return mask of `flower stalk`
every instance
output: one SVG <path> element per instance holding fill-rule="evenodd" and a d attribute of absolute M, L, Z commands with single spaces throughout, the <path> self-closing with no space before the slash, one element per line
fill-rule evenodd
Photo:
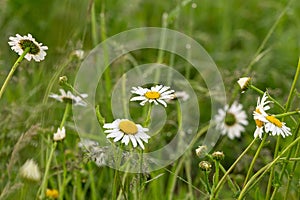
<path fill-rule="evenodd" d="M 15 71 L 19 65 L 22 60 L 23 60 L 25 56 L 30 50 L 30 49 L 28 46 L 23 52 L 19 58 L 18 58 L 14 64 L 11 69 L 2 86 L 0 92 L 0 100 L 7 86 Z"/>

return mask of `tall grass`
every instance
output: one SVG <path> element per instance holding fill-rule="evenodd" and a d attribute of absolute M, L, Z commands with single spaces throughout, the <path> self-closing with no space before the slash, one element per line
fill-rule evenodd
<path fill-rule="evenodd" d="M 172 66 L 187 78 L 197 93 L 201 115 L 198 133 L 189 149 L 176 161 L 167 167 L 145 174 L 134 174 L 118 171 L 105 166 L 99 166 L 94 162 L 98 156 L 88 154 L 78 146 L 80 140 L 70 112 L 63 123 L 67 130 L 66 139 L 54 145 L 52 138 L 54 133 L 61 124 L 66 105 L 47 98 L 51 92 L 57 93 L 59 88 L 71 89 L 58 83 L 59 76 L 68 76 L 68 83 L 73 84 L 76 73 L 83 61 L 73 56 L 73 50 L 83 49 L 86 55 L 100 42 L 120 32 L 137 27 L 164 27 L 177 30 L 197 40 L 207 51 L 216 63 L 223 77 L 228 99 L 241 101 L 248 115 L 249 124 L 241 138 L 230 140 L 224 136 L 220 138 L 213 151 L 224 151 L 225 157 L 218 166 L 219 177 L 213 188 L 214 194 L 220 199 L 263 199 L 267 198 L 280 199 L 299 199 L 300 194 L 299 185 L 299 114 L 278 118 L 288 123 L 295 134 L 283 139 L 279 137 L 268 137 L 263 139 L 263 144 L 253 138 L 255 127 L 252 115 L 259 94 L 254 90 L 249 90 L 244 94 L 233 90 L 239 77 L 245 74 L 252 77 L 256 87 L 266 91 L 278 101 L 284 110 L 274 104 L 274 113 L 283 113 L 299 109 L 299 82 L 296 71 L 299 55 L 300 5 L 299 1 L 286 1 L 260 0 L 244 1 L 232 0 L 226 1 L 216 0 L 186 1 L 132 0 L 126 1 L 92 0 L 86 1 L 76 0 L 70 1 L 20 0 L 0 1 L 0 49 L 0 84 L 2 85 L 11 67 L 18 57 L 8 46 L 8 37 L 18 33 L 22 35 L 31 33 L 36 39 L 49 47 L 45 60 L 40 63 L 22 61 L 9 83 L 0 101 L 0 199 L 19 199 L 22 194 L 25 199 L 46 198 L 46 189 L 58 189 L 60 199 L 208 199 L 214 197 L 206 191 L 205 173 L 200 170 L 198 164 L 203 158 L 196 157 L 195 150 L 201 143 L 201 139 L 206 133 L 210 116 L 210 99 L 203 78 L 179 58 L 167 52 L 156 50 L 145 50 L 132 52 L 114 62 L 98 85 L 96 100 L 100 107 L 99 111 L 108 123 L 113 120 L 110 105 L 112 89 L 124 72 L 144 63 L 166 63 Z M 167 109 L 168 121 L 161 138 L 156 138 L 157 147 L 161 147 L 169 141 L 178 128 L 178 105 L 174 104 L 172 109 Z M 26 160 L 33 158 L 37 163 L 44 179 L 37 182 L 29 182 L 20 177 L 19 170 Z M 147 114 L 147 107 L 143 110 L 142 117 L 136 104 L 130 103 L 130 114 L 141 123 Z M 212 184 L 216 178 L 210 173 L 207 180 Z M 163 34 L 160 45 L 164 45 Z M 167 79 L 173 81 L 171 75 Z"/>

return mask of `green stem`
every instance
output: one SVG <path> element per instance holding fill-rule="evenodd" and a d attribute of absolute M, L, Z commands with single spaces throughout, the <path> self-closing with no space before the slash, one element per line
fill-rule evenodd
<path fill-rule="evenodd" d="M 92 200 L 96 200 L 97 198 L 97 188 L 96 190 L 94 175 L 92 167 L 92 163 L 90 161 L 88 164 L 88 170 L 90 182 L 91 186 L 90 185 L 91 194 L 91 198 Z"/>
<path fill-rule="evenodd" d="M 211 187 L 210 186 L 208 177 L 209 173 L 208 171 L 204 171 L 205 175 L 205 181 L 207 190 L 210 195 L 211 193 Z"/>
<path fill-rule="evenodd" d="M 277 106 L 283 110 L 285 110 L 285 108 L 276 100 L 271 96 L 270 96 L 268 92 L 267 93 L 268 98 L 274 102 Z M 250 88 L 257 92 L 258 92 L 258 93 L 263 95 L 265 92 L 263 91 L 251 84 L 249 87 Z"/>
<path fill-rule="evenodd" d="M 147 115 L 143 125 L 144 127 L 148 127 L 150 123 L 151 119 L 152 104 L 149 104 L 148 107 Z"/>
<path fill-rule="evenodd" d="M 238 189 L 236 185 L 235 185 L 230 177 L 231 176 L 227 176 L 227 181 L 228 179 L 231 188 L 234 193 L 236 193 L 239 189 L 239 187 Z M 225 168 L 220 164 L 220 168 L 223 173 L 225 174 L 226 172 Z"/>
<path fill-rule="evenodd" d="M 289 95 L 287 101 L 285 105 L 284 112 L 286 112 L 289 110 L 291 102 L 293 98 L 294 91 L 296 86 L 296 84 L 298 80 L 300 72 L 300 59 L 299 57 L 297 68 L 292 85 L 290 89 Z M 273 178 L 275 171 L 275 167 L 272 167 L 271 170 L 269 179 L 268 184 L 266 195 L 266 198 L 269 199 L 270 197 L 272 185 Z M 274 156 L 275 158 L 278 154 L 279 148 L 281 142 L 281 138 L 280 136 L 277 140 Z M 279 187 L 278 185 L 274 190 L 273 192 L 274 196 L 277 191 L 277 189 L 275 189 Z"/>
<path fill-rule="evenodd" d="M 162 29 L 161 37 L 160 42 L 159 51 L 158 49 L 158 54 L 157 63 L 163 63 L 164 53 L 164 51 L 166 43 L 166 29 Z M 165 28 L 168 26 L 168 15 L 167 13 L 163 13 L 162 20 L 162 27 Z M 154 80 L 155 83 L 158 83 L 160 76 L 161 71 L 159 66 L 156 70 Z"/>
<path fill-rule="evenodd" d="M 255 53 L 249 64 L 247 65 L 246 70 L 243 76 L 248 76 L 254 64 L 258 62 L 268 51 L 268 50 L 263 51 L 267 42 L 271 36 L 278 24 L 283 17 L 287 10 L 292 0 L 291 0 L 280 14 L 270 29 Z M 240 90 L 240 88 L 237 84 L 233 93 L 231 103 L 232 103 L 237 95 L 239 90 Z"/>
<path fill-rule="evenodd" d="M 254 138 L 250 144 L 248 146 L 236 160 L 226 172 L 220 180 L 216 187 L 216 190 L 215 188 L 213 195 L 212 193 L 212 197 L 214 197 L 214 199 L 217 195 L 219 190 L 223 184 L 226 178 L 229 174 L 234 168 L 235 166 L 241 159 L 252 146 L 254 143 L 256 139 Z"/>
<path fill-rule="evenodd" d="M 111 79 L 111 75 L 109 65 L 109 54 L 108 45 L 104 42 L 103 45 L 104 62 L 105 66 L 104 76 L 105 80 L 105 89 L 107 94 L 110 94 L 112 86 Z M 103 2 L 100 18 L 101 36 L 102 42 L 105 41 L 107 38 L 106 24 L 105 13 L 105 7 Z M 107 100 L 106 98 L 107 106 L 107 107 L 110 112 L 111 108 L 111 95 L 107 95 Z"/>
<path fill-rule="evenodd" d="M 49 170 L 50 166 L 53 156 L 53 154 L 57 146 L 57 142 L 55 141 L 52 146 L 48 160 L 46 164 L 45 172 L 44 174 L 43 181 L 41 187 L 41 196 L 42 200 L 44 198 L 47 187 L 47 183 Z M 64 125 L 68 116 L 68 114 L 71 108 L 71 104 L 69 103 L 67 103 L 63 117 L 60 126 L 60 130 Z M 66 177 L 64 175 L 63 180 L 63 184 L 65 183 L 65 179 Z"/>
<path fill-rule="evenodd" d="M 173 176 L 170 176 L 170 180 L 168 182 L 167 188 L 168 200 L 172 200 L 173 199 L 174 191 L 178 175 L 181 169 L 184 162 L 184 160 L 185 156 L 183 156 L 179 161 L 178 163 L 173 166 L 172 170 L 172 172 L 166 169 L 164 170 L 166 170 L 173 174 Z M 174 173 L 173 171 L 174 169 L 175 171 Z"/>
<path fill-rule="evenodd" d="M 287 200 L 288 199 L 290 190 L 289 190 L 292 179 L 294 177 L 294 173 L 296 169 L 298 163 L 296 162 L 294 162 L 292 166 L 292 170 L 288 178 L 288 181 L 286 191 L 284 200 Z M 295 159 L 294 157 L 295 161 L 299 161 L 300 157 L 299 159 L 300 147 L 300 143 L 298 143 L 297 146 L 295 154 L 295 156 L 297 156 Z M 288 160 L 292 160 L 292 158 L 291 158 Z M 299 129 L 298 132 L 299 134 Z"/>
<path fill-rule="evenodd" d="M 97 105 L 95 109 L 96 115 L 98 122 L 101 127 L 105 124 L 105 119 L 101 114 L 99 105 Z"/>
<path fill-rule="evenodd" d="M 45 193 L 47 188 L 48 178 L 49 171 L 53 155 L 55 150 L 57 146 L 57 142 L 54 142 L 52 145 L 52 146 L 48 160 L 46 164 L 46 166 L 44 174 L 42 183 L 41 188 L 40 199 L 44 199 L 45 197 Z"/>
<path fill-rule="evenodd" d="M 290 89 L 289 95 L 287 100 L 285 108 L 287 112 L 289 110 L 293 96 L 296 86 L 297 82 L 299 78 L 300 70 L 300 56 L 299 58 L 297 68 L 294 78 L 292 85 Z"/>
<path fill-rule="evenodd" d="M 93 44 L 94 48 L 98 43 L 97 25 L 96 21 L 95 6 L 95 1 L 93 1 L 91 7 L 91 31 Z"/>
<path fill-rule="evenodd" d="M 300 138 L 299 135 L 296 140 L 295 140 L 286 147 L 273 161 L 262 168 L 252 176 L 248 182 L 245 186 L 241 191 L 239 196 L 238 199 L 239 200 L 243 199 L 244 196 L 248 190 L 252 188 L 255 184 L 259 182 L 259 181 L 267 172 L 270 168 L 274 166 L 281 157 L 292 147 L 299 142 Z"/>
<path fill-rule="evenodd" d="M 271 36 L 275 29 L 278 24 L 283 16 L 284 16 L 288 8 L 291 1 L 290 1 L 284 9 L 280 14 L 272 26 L 269 30 L 266 36 L 261 44 L 257 50 L 254 56 L 254 57 L 250 63 L 247 67 L 247 69 L 245 75 L 249 74 L 249 71 L 250 73 L 252 66 L 260 59 L 257 59 L 259 56 L 261 52 L 264 48 L 267 42 Z"/>
<path fill-rule="evenodd" d="M 261 150 L 265 143 L 266 139 L 268 135 L 269 134 L 265 134 L 262 141 L 255 154 L 254 158 L 253 158 L 249 168 L 245 179 L 244 182 L 243 186 L 245 186 L 249 178 L 252 174 L 252 169 L 253 171 L 254 164 Z"/>
<path fill-rule="evenodd" d="M 215 189 L 219 181 L 219 171 L 220 165 L 219 160 L 214 160 L 215 166 L 215 172 L 213 180 L 212 192 L 213 191 L 212 193 L 214 193 L 214 189 Z M 211 196 L 211 199 L 213 199 L 213 196 Z"/>
<path fill-rule="evenodd" d="M 64 114 L 60 125 L 60 130 L 64 125 L 71 109 L 71 105 L 73 105 L 71 103 L 67 103 L 66 106 Z"/>
<path fill-rule="evenodd" d="M 266 192 L 266 197 L 264 198 L 269 199 L 270 199 L 272 185 L 273 183 L 273 177 L 275 173 L 275 167 L 272 167 L 271 169 L 269 178 Z M 281 138 L 282 137 L 278 137 L 276 143 L 274 154 L 274 158 L 278 155 L 279 149 Z"/>
<path fill-rule="evenodd" d="M 30 51 L 30 47 L 27 47 L 23 52 L 19 58 L 18 58 L 14 64 L 11 69 L 2 86 L 0 92 L 0 100 L 7 86 L 15 71 L 19 65 L 20 63 L 24 58 L 26 54 Z"/>
<path fill-rule="evenodd" d="M 294 111 L 293 111 L 280 114 L 274 115 L 274 117 L 279 118 L 283 118 L 287 116 L 295 115 L 296 114 L 300 114 L 300 111 L 298 110 Z"/>
<path fill-rule="evenodd" d="M 281 181 L 283 177 L 285 171 L 288 163 L 287 161 L 290 159 L 292 152 L 290 149 L 287 154 L 286 158 L 281 171 L 279 177 L 279 181 Z M 300 122 L 299 122 L 293 138 L 294 141 L 297 137 L 299 132 L 300 126 Z M 273 191 L 271 199 L 273 199 L 275 197 L 276 193 L 279 188 L 280 187 L 275 187 L 274 191 Z M 293 176 L 289 176 L 288 180 L 287 189 L 287 191 L 290 184 L 290 182 Z M 294 167 L 297 163 L 296 161 L 294 164 L 293 162 L 293 165 L 292 169 L 294 169 Z M 299 143 L 297 146 L 296 152 L 296 154 L 299 148 Z M 291 174 L 295 173 L 294 172 L 293 170 Z"/>
<path fill-rule="evenodd" d="M 180 160 L 178 164 L 173 166 L 173 168 L 175 171 L 174 173 L 170 171 L 165 168 L 165 170 L 169 171 L 171 173 L 175 175 L 173 176 L 172 176 L 168 182 L 167 191 L 169 200 L 173 199 L 174 192 L 176 184 L 177 179 L 175 178 L 180 178 L 178 175 L 181 169 L 184 162 L 185 162 L 186 156 L 183 156 Z M 190 144 L 191 147 L 194 146 L 194 145 L 205 132 L 209 129 L 210 125 L 211 124 L 208 124 L 200 129 L 196 136 L 197 137 L 194 137 Z M 200 192 L 201 192 L 198 188 L 194 187 L 192 187 Z"/>

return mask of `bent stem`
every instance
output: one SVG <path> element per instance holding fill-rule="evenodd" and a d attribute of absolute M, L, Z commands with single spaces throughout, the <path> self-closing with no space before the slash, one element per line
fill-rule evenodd
<path fill-rule="evenodd" d="M 292 150 L 289 150 L 285 159 L 285 163 L 284 161 L 282 169 L 279 175 L 279 181 L 281 181 L 286 170 L 288 162 L 291 156 L 292 152 Z M 292 167 L 292 171 L 288 178 L 287 191 L 289 190 L 290 183 L 293 176 L 291 175 L 294 174 L 295 167 L 297 163 L 298 162 L 294 162 Z M 300 122 L 299 122 L 293 138 L 294 141 L 298 136 L 300 127 Z M 275 187 L 271 197 L 271 199 L 274 199 L 277 192 L 279 188 L 280 187 Z M 295 154 L 297 157 L 298 148 L 299 150 L 299 144 L 298 144 L 296 150 L 296 154 Z M 284 197 L 287 198 L 287 197 L 288 196 Z"/>
<path fill-rule="evenodd" d="M 219 173 L 220 165 L 219 160 L 215 160 L 214 158 L 215 168 L 215 173 L 213 177 L 213 185 L 211 190 L 213 194 L 215 188 L 216 188 L 217 185 L 219 181 Z M 213 199 L 212 195 L 211 198 L 212 199 Z"/>
<path fill-rule="evenodd" d="M 251 189 L 255 184 L 259 182 L 262 177 L 269 171 L 271 167 L 273 167 L 282 156 L 292 147 L 299 142 L 300 138 L 299 135 L 296 140 L 295 140 L 286 147 L 272 162 L 263 167 L 257 172 L 253 175 L 243 189 L 242 189 L 238 198 L 238 200 L 242 200 L 247 191 Z"/>
<path fill-rule="evenodd" d="M 274 102 L 281 110 L 286 110 L 284 108 L 279 102 L 269 95 L 268 91 L 267 94 L 268 98 Z M 264 93 L 264 91 L 263 91 L 251 84 L 249 87 L 250 88 L 257 92 L 258 92 L 258 93 L 263 95 Z"/>
<path fill-rule="evenodd" d="M 43 178 L 42 184 L 38 193 L 40 192 L 40 198 L 43 199 L 45 198 L 45 195 L 47 187 L 47 183 L 49 171 L 53 156 L 57 146 L 57 142 L 55 140 L 52 145 L 52 146 L 47 163 L 46 164 L 45 170 Z M 72 105 L 73 104 L 67 103 L 63 117 L 63 118 L 60 125 L 60 130 L 64 125 L 65 123 Z M 66 181 L 65 178 L 66 178 L 64 175 L 63 185 L 63 187 Z M 61 195 L 63 195 L 64 191 L 61 191 Z"/>
<path fill-rule="evenodd" d="M 286 112 L 289 110 L 291 103 L 291 102 L 293 98 L 294 91 L 296 87 L 296 84 L 298 80 L 300 72 L 300 59 L 299 57 L 297 68 L 293 81 L 292 85 L 290 89 L 289 95 L 285 105 L 284 112 Z M 270 197 L 272 185 L 272 183 L 275 171 L 275 167 L 272 167 L 271 170 L 269 179 L 267 189 L 266 195 L 266 199 L 269 199 Z M 274 156 L 275 157 L 278 155 L 280 143 L 281 143 L 281 137 L 279 137 L 276 144 Z M 272 197 L 273 196 L 274 196 L 277 191 L 279 186 L 278 186 L 274 189 Z M 282 174 L 281 172 L 281 177 L 279 180 L 282 178 Z M 290 154 L 289 152 L 288 154 Z M 282 119 L 283 121 L 283 118 Z"/>
<path fill-rule="evenodd" d="M 54 152 L 57 146 L 57 142 L 54 142 L 51 149 L 48 161 L 47 161 L 45 170 L 42 183 L 40 193 L 41 193 L 40 195 L 40 199 L 44 199 L 45 198 L 45 194 L 47 187 L 47 182 L 50 166 Z"/>
<path fill-rule="evenodd" d="M 255 154 L 254 158 L 253 158 L 249 168 L 245 179 L 244 182 L 243 186 L 245 186 L 250 176 L 251 176 L 254 165 L 255 162 L 265 142 L 268 135 L 269 134 L 265 134 L 262 141 Z"/>
<path fill-rule="evenodd" d="M 30 51 L 30 47 L 27 47 L 23 52 L 21 55 L 16 61 L 12 67 L 10 71 L 1 88 L 0 93 L 0 100 L 9 82 L 13 75 L 13 74 L 19 65 L 20 63 L 24 58 L 26 54 Z"/>
<path fill-rule="evenodd" d="M 254 143 L 256 139 L 255 137 L 249 145 L 236 160 L 226 172 L 220 180 L 212 194 L 212 199 L 215 199 L 217 196 L 219 190 L 223 184 L 226 178 L 229 174 L 234 168 L 235 166 L 241 159 L 252 146 Z"/>

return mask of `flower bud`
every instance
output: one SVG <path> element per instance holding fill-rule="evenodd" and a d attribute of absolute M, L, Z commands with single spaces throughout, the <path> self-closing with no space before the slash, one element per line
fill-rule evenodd
<path fill-rule="evenodd" d="M 199 146 L 195 151 L 198 157 L 201 157 L 206 155 L 207 153 L 207 146 L 205 145 L 201 145 L 203 146 Z"/>
<path fill-rule="evenodd" d="M 248 89 L 248 88 L 250 84 L 251 78 L 249 77 L 243 77 L 241 78 L 236 82 L 239 84 L 239 85 L 243 93 L 244 92 Z"/>
<path fill-rule="evenodd" d="M 202 170 L 203 171 L 209 172 L 211 170 L 212 166 L 208 161 L 201 161 L 199 164 L 199 166 Z"/>
<path fill-rule="evenodd" d="M 225 156 L 223 152 L 219 151 L 217 151 L 212 154 L 213 159 L 218 160 L 223 160 Z"/>
<path fill-rule="evenodd" d="M 62 76 L 60 77 L 59 78 L 59 84 L 62 85 L 66 84 L 68 80 L 67 76 Z"/>

